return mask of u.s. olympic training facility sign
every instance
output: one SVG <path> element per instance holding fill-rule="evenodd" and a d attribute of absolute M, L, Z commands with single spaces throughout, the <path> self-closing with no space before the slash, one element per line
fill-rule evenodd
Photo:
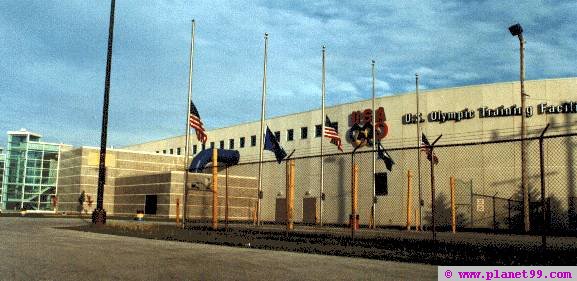
<path fill-rule="evenodd" d="M 404 125 L 427 121 L 430 122 L 444 123 L 450 121 L 458 122 L 465 120 L 472 119 L 476 117 L 481 118 L 491 118 L 500 117 L 521 116 L 521 107 L 516 105 L 512 105 L 508 107 L 502 105 L 493 109 L 486 106 L 477 108 L 477 110 L 473 110 L 466 108 L 460 111 L 450 112 L 444 112 L 440 110 L 429 112 L 426 116 L 426 121 L 423 117 L 422 113 L 407 113 L 403 115 L 402 122 Z M 562 114 L 577 113 L 577 102 L 572 101 L 556 105 L 551 105 L 547 103 L 541 103 L 536 106 L 537 110 L 537 114 Z M 526 117 L 531 117 L 534 113 L 534 106 L 527 106 L 525 109 L 525 113 Z"/>

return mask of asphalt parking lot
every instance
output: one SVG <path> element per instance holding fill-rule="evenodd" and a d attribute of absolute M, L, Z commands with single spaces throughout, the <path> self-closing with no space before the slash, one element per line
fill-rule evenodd
<path fill-rule="evenodd" d="M 298 253 L 169 241 L 163 241 L 69 230 L 60 228 L 80 225 L 88 223 L 80 219 L 62 218 L 0 217 L 0 280 L 7 280 L 362 280 L 436 280 L 437 272 L 436 266 L 344 257 Z"/>

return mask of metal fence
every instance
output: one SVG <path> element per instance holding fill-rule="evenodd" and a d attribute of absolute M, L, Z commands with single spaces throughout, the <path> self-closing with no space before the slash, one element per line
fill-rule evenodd
<path fill-rule="evenodd" d="M 383 161 L 377 158 L 374 174 L 371 160 L 377 155 L 369 148 L 361 148 L 355 153 L 342 153 L 323 156 L 324 165 L 323 190 L 321 194 L 321 156 L 294 157 L 294 209 L 292 217 L 296 228 L 312 225 L 332 227 L 350 225 L 353 202 L 352 181 L 353 161 L 358 165 L 357 211 L 360 228 L 374 227 L 379 228 L 406 228 L 408 222 L 413 229 L 418 225 L 431 230 L 434 204 L 436 230 L 450 231 L 452 219 L 450 181 L 454 178 L 454 203 L 457 230 L 511 231 L 518 232 L 523 230 L 523 192 L 521 186 L 520 139 L 435 146 L 434 153 L 439 160 L 434 169 L 435 198 L 432 199 L 431 164 L 423 152 L 416 147 L 406 148 L 387 148 L 388 152 L 395 162 L 391 171 L 387 170 Z M 544 172 L 540 171 L 540 151 L 539 138 L 526 139 L 527 185 L 530 204 L 529 213 L 532 232 L 539 232 L 546 227 L 550 233 L 575 234 L 577 229 L 576 190 L 577 133 L 543 137 Z M 221 182 L 219 192 L 221 205 L 225 203 L 226 215 L 221 212 L 218 220 L 237 223 L 285 225 L 286 216 L 287 174 L 288 166 L 286 160 L 279 164 L 275 161 L 262 162 L 262 185 L 259 195 L 258 186 L 240 188 L 232 182 L 226 186 Z M 244 163 L 226 168 L 219 167 L 219 173 L 258 180 L 259 162 Z M 545 209 L 542 205 L 541 180 L 545 181 Z M 373 197 L 373 178 L 375 178 L 377 195 Z M 418 153 L 421 153 L 420 172 L 418 168 Z"/>

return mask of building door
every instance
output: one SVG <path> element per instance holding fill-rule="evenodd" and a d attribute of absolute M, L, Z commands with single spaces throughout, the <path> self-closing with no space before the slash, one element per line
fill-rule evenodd
<path fill-rule="evenodd" d="M 145 200 L 145 214 L 156 215 L 157 209 L 157 195 L 146 195 Z"/>

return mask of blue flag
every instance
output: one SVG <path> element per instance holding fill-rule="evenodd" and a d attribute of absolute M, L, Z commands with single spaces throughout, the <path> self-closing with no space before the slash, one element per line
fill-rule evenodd
<path fill-rule="evenodd" d="M 390 172 L 394 163 L 394 162 L 390 156 L 383 147 L 380 142 L 377 142 L 377 148 L 378 158 L 383 160 L 387 169 L 388 169 Z"/>
<path fill-rule="evenodd" d="M 278 142 L 275 136 L 270 130 L 268 126 L 267 127 L 267 131 L 266 129 L 264 148 L 266 150 L 272 151 L 274 153 L 278 163 L 280 164 L 283 159 L 287 156 L 287 154 Z"/>

